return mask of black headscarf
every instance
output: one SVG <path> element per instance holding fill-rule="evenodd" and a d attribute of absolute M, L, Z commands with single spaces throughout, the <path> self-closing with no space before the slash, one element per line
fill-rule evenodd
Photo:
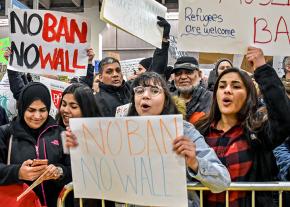
<path fill-rule="evenodd" d="M 50 93 L 48 89 L 44 84 L 37 82 L 31 82 L 23 88 L 18 100 L 18 117 L 20 121 L 24 126 L 27 132 L 31 133 L 33 135 L 37 136 L 42 129 L 45 124 L 48 120 L 48 117 L 45 123 L 38 129 L 32 129 L 28 127 L 24 119 L 24 114 L 27 109 L 34 101 L 39 100 L 43 102 L 49 112 L 50 111 L 51 101 Z"/>

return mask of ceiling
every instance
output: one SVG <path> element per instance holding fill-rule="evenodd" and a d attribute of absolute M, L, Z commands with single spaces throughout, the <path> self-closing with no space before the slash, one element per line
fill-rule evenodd
<path fill-rule="evenodd" d="M 81 12 L 83 11 L 84 1 L 86 0 L 38 0 L 39 2 L 39 9 L 45 9 L 58 11 L 69 12 Z M 163 4 L 167 7 L 169 12 L 177 11 L 178 9 L 178 0 L 155 0 L 158 2 Z M 22 3 L 30 8 L 33 8 L 33 0 L 10 0 L 13 1 L 18 1 Z M 8 1 L 6 0 L 0 0 L 0 16 L 4 14 L 2 10 L 5 10 L 5 1 Z M 96 0 L 94 1 L 99 1 L 100 6 L 103 0 Z"/>

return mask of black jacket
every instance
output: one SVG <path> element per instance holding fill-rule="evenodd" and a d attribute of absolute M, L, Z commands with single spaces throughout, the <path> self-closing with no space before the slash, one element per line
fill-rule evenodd
<path fill-rule="evenodd" d="M 10 123 L 9 122 L 9 118 L 8 120 L 7 114 L 5 110 L 1 105 L 0 107 L 0 126 L 3 125 Z"/>
<path fill-rule="evenodd" d="M 201 86 L 197 86 L 199 87 L 195 88 L 192 94 L 192 99 L 186 104 L 187 112 L 186 111 L 187 120 L 189 120 L 191 115 L 195 112 L 203 112 L 207 113 L 209 112 L 212 100 L 212 93 Z"/>
<path fill-rule="evenodd" d="M 208 78 L 208 84 L 207 89 L 211 91 L 215 90 L 214 89 L 215 84 L 218 77 L 217 76 L 217 71 L 216 71 L 217 69 L 215 68 L 211 70 Z"/>
<path fill-rule="evenodd" d="M 123 81 L 122 85 L 119 87 L 103 84 L 105 83 L 100 82 L 99 86 L 100 90 L 95 96 L 97 104 L 101 110 L 103 116 L 106 117 L 113 117 L 115 116 L 116 108 L 119 106 L 126 104 L 130 102 L 130 84 L 124 81 Z"/>
<path fill-rule="evenodd" d="M 155 72 L 161 75 L 165 75 L 164 74 L 167 68 L 168 60 L 168 51 L 170 43 L 168 42 L 163 42 L 162 40 L 162 47 L 161 49 L 157 48 L 155 50 L 153 56 L 152 62 L 149 69 L 148 68 L 148 72 Z"/>
<path fill-rule="evenodd" d="M 1 126 L 0 129 L 0 185 L 20 183 L 24 182 L 23 180 L 19 180 L 18 176 L 20 167 L 23 162 L 29 159 L 48 159 L 50 164 L 61 167 L 63 170 L 64 176 L 59 180 L 54 180 L 44 181 L 44 183 L 36 187 L 34 190 L 44 206 L 44 195 L 46 200 L 48 207 L 56 207 L 57 198 L 64 185 L 71 181 L 71 172 L 69 156 L 63 154 L 61 139 L 60 134 L 63 129 L 57 125 L 53 119 L 50 116 L 49 119 L 43 130 L 38 137 L 34 137 L 24 129 L 20 121 L 16 120 L 7 125 Z M 12 141 L 11 160 L 10 165 L 7 165 L 8 145 L 11 134 L 13 135 Z M 29 185 L 33 182 L 25 181 Z M 44 189 L 42 193 L 42 185 Z"/>
<path fill-rule="evenodd" d="M 268 121 L 258 130 L 254 132 L 246 130 L 245 134 L 250 142 L 253 149 L 253 166 L 250 173 L 249 181 L 254 182 L 274 181 L 277 174 L 277 165 L 272 151 L 286 139 L 290 134 L 290 102 L 285 92 L 285 90 L 281 81 L 273 68 L 268 65 L 264 65 L 255 70 L 254 77 L 259 86 L 265 102 L 268 113 Z M 271 193 L 257 192 L 256 195 L 256 206 L 260 207 L 270 207 L 275 206 Z"/>

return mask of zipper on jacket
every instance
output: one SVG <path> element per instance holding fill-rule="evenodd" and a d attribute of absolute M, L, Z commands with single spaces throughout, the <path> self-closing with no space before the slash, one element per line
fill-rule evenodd
<path fill-rule="evenodd" d="M 39 159 L 39 142 L 40 138 L 44 132 L 45 132 L 50 128 L 57 126 L 59 125 L 53 125 L 46 128 L 46 129 L 41 132 L 37 139 L 37 145 L 35 146 L 36 150 L 36 154 L 38 159 Z M 46 194 L 45 196 L 43 181 L 41 184 L 41 188 L 44 201 L 44 205 L 47 206 Z M 45 158 L 46 156 L 46 146 L 44 150 Z"/>

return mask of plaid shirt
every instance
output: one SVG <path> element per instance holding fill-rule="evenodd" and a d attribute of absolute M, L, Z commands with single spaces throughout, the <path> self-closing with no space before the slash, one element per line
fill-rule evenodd
<path fill-rule="evenodd" d="M 211 124 L 209 133 L 205 138 L 208 145 L 214 149 L 218 157 L 221 161 L 227 168 L 230 174 L 232 182 L 243 181 L 248 181 L 248 175 L 253 163 L 252 160 L 253 158 L 249 143 L 247 141 L 244 136 L 243 130 L 240 125 L 236 125 L 226 132 L 216 129 L 214 124 Z M 225 206 L 225 193 L 221 193 L 215 194 L 207 192 L 205 196 L 205 200 L 206 206 L 216 207 Z M 230 207 L 236 207 L 241 206 L 245 202 L 246 192 L 239 191 L 233 192 L 229 192 Z"/>

